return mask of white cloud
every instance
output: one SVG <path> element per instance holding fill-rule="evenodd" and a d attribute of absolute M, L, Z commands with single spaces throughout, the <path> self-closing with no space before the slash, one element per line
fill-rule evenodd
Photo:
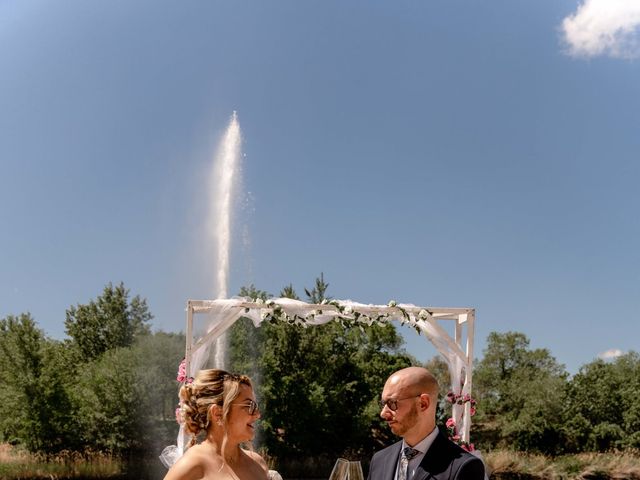
<path fill-rule="evenodd" d="M 624 354 L 623 353 L 620 349 L 611 349 L 606 351 L 599 354 L 598 357 L 604 360 L 614 359 Z"/>
<path fill-rule="evenodd" d="M 584 0 L 575 13 L 565 18 L 562 23 L 562 30 L 568 54 L 579 57 L 592 57 L 602 55 L 608 55 L 615 58 L 631 59 L 640 57 L 640 0 Z"/>

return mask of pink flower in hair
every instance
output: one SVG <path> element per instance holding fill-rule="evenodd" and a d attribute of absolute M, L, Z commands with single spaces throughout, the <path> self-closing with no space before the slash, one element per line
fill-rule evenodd
<path fill-rule="evenodd" d="M 176 378 L 177 382 L 183 382 L 187 379 L 186 374 L 186 359 L 183 359 L 179 365 L 178 374 Z"/>

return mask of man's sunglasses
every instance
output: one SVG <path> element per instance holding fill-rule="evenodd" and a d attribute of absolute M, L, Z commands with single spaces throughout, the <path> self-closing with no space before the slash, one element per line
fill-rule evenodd
<path fill-rule="evenodd" d="M 379 404 L 380 408 L 382 411 L 385 407 L 387 407 L 392 411 L 397 411 L 398 407 L 398 402 L 407 399 L 416 398 L 421 396 L 423 394 L 419 394 L 417 395 L 396 399 L 379 400 Z"/>

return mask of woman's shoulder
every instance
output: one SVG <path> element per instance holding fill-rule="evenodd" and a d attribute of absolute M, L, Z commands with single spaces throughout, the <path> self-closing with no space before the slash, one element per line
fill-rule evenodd
<path fill-rule="evenodd" d="M 267 473 L 269 469 L 265 460 L 256 452 L 252 450 L 243 449 L 243 452 L 252 460 L 256 463 Z"/>
<path fill-rule="evenodd" d="M 206 472 L 221 465 L 221 458 L 217 455 L 211 455 L 210 449 L 200 444 L 196 444 L 188 449 L 168 473 L 164 480 L 200 479 L 205 478 Z"/>

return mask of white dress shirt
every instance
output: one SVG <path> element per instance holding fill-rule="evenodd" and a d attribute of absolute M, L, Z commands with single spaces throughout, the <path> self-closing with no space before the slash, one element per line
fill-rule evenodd
<path fill-rule="evenodd" d="M 418 466 L 424 457 L 426 453 L 434 441 L 438 434 L 438 428 L 436 427 L 423 439 L 415 445 L 411 447 L 419 452 L 416 456 L 409 461 L 407 472 L 407 480 L 412 479 Z M 400 457 L 396 467 L 396 472 L 394 480 L 397 480 L 400 466 Z M 400 451 L 402 451 L 405 447 L 409 446 L 403 439 Z M 400 456 L 402 456 L 402 452 Z"/>

